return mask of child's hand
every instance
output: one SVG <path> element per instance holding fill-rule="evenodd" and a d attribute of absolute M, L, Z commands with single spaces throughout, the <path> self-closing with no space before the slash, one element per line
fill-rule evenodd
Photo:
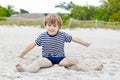
<path fill-rule="evenodd" d="M 86 42 L 85 46 L 88 47 L 93 43 L 91 42 L 87 43 Z"/>

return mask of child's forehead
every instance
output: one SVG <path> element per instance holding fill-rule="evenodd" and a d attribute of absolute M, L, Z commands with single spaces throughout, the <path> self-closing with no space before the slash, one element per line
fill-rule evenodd
<path fill-rule="evenodd" d="M 53 21 L 48 21 L 47 24 L 58 24 L 58 22 L 57 21 L 51 22 Z"/>

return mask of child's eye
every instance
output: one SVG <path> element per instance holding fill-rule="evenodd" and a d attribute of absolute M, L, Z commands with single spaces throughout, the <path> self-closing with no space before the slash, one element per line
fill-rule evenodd
<path fill-rule="evenodd" d="M 48 26 L 51 26 L 51 24 L 48 24 Z"/>
<path fill-rule="evenodd" d="M 56 24 L 53 24 L 54 27 L 56 27 Z"/>

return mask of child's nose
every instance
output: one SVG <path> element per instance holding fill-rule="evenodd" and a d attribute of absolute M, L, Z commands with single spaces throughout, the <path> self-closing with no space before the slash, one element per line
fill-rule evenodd
<path fill-rule="evenodd" d="M 50 29 L 54 28 L 53 24 L 50 28 L 52 28 Z"/>

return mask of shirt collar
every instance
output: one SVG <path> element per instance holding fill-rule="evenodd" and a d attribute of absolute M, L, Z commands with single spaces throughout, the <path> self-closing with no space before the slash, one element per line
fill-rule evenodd
<path fill-rule="evenodd" d="M 56 31 L 58 32 L 54 35 L 50 35 L 47 31 L 47 34 L 51 37 L 53 37 L 57 35 L 59 31 Z"/>

